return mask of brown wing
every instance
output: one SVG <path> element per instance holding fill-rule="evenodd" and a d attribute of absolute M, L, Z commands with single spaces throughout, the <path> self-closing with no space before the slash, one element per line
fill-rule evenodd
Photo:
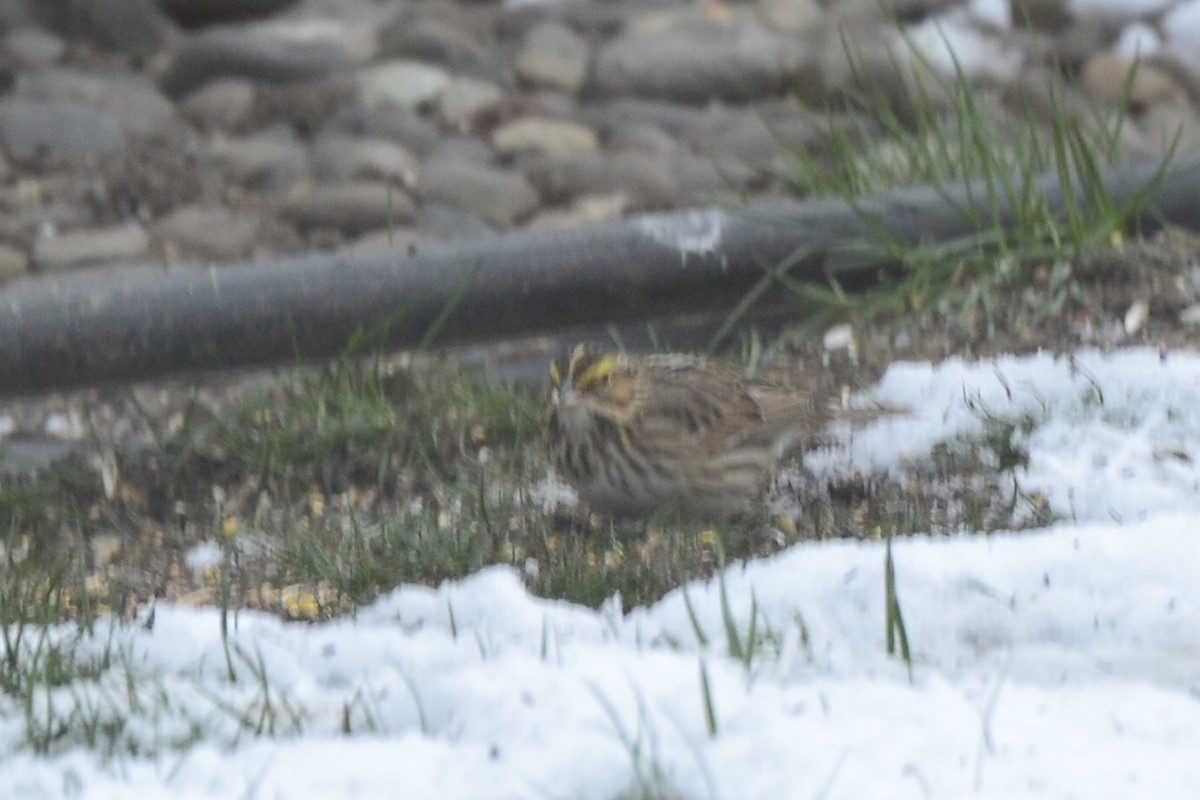
<path fill-rule="evenodd" d="M 764 421 L 763 411 L 735 371 L 696 357 L 670 355 L 646 356 L 640 368 L 653 374 L 638 382 L 639 392 L 635 403 L 639 434 L 654 438 L 665 446 L 670 443 L 687 452 L 713 454 L 724 452 L 747 431 L 761 427 Z"/>
<path fill-rule="evenodd" d="M 812 394 L 798 390 L 757 388 L 751 391 L 763 412 L 763 424 L 745 432 L 743 441 L 780 450 L 788 448 L 797 441 L 816 434 L 830 419 L 828 411 L 815 401 Z"/>

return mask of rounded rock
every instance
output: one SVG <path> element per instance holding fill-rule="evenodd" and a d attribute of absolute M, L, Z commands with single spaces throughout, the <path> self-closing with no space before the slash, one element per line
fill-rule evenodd
<path fill-rule="evenodd" d="M 399 186 L 380 181 L 355 181 L 348 183 L 305 185 L 292 192 L 281 209 L 283 215 L 305 229 L 319 228 L 334 229 L 346 235 L 356 235 L 412 220 L 417 210 L 413 201 Z"/>
<path fill-rule="evenodd" d="M 255 98 L 255 89 L 250 81 L 240 78 L 223 78 L 210 83 L 187 96 L 179 106 L 181 113 L 194 125 L 203 130 L 233 130 L 238 128 L 250 118 Z"/>
<path fill-rule="evenodd" d="M 276 190 L 288 188 L 308 173 L 307 154 L 304 147 L 287 135 L 265 133 L 249 137 L 227 137 L 219 135 L 213 138 L 208 147 L 209 156 L 233 181 L 249 188 Z"/>
<path fill-rule="evenodd" d="M 669 32 L 661 35 L 621 38 L 603 45 L 597 52 L 590 85 L 591 90 L 601 96 L 633 95 L 696 103 L 713 100 L 744 101 L 780 94 L 787 88 L 801 62 L 802 46 L 798 41 L 751 26 L 700 34 Z"/>
<path fill-rule="evenodd" d="M 518 75 L 528 83 L 539 86 L 561 89 L 574 94 L 581 89 L 587 77 L 590 55 L 588 44 L 565 25 L 551 20 L 535 25 L 526 36 L 520 51 L 516 56 L 515 63 Z"/>
<path fill-rule="evenodd" d="M 417 61 L 396 60 L 374 65 L 358 72 L 357 83 L 360 101 L 365 108 L 371 109 L 386 105 L 407 109 L 415 109 L 433 103 L 447 87 L 450 79 L 446 71 L 437 66 Z"/>
<path fill-rule="evenodd" d="M 634 152 L 620 152 L 615 154 L 599 153 L 565 156 L 544 156 L 530 161 L 525 167 L 525 173 L 531 182 L 549 202 L 562 202 L 589 195 L 607 195 L 622 193 L 628 197 L 630 206 L 639 210 L 668 208 L 679 204 L 681 200 L 678 182 L 667 161 L 656 155 Z"/>
<path fill-rule="evenodd" d="M 137 224 L 126 224 L 118 226 L 70 231 L 53 237 L 36 239 L 33 246 L 33 260 L 39 269 L 62 269 L 97 263 L 145 260 L 150 254 L 150 239 L 145 230 Z"/>
<path fill-rule="evenodd" d="M 386 139 L 353 137 L 341 135 L 327 135 L 319 138 L 313 145 L 310 156 L 314 176 L 321 180 L 333 182 L 362 179 L 380 179 L 410 188 L 417 184 L 420 166 L 418 160 L 404 148 Z"/>
<path fill-rule="evenodd" d="M 455 77 L 450 79 L 439 98 L 438 107 L 439 116 L 444 124 L 456 130 L 465 131 L 473 127 L 472 121 L 500 103 L 504 96 L 503 90 L 496 84 L 467 77 Z"/>
<path fill-rule="evenodd" d="M 231 260 L 249 254 L 252 250 L 260 229 L 259 220 L 253 215 L 242 212 L 236 213 L 225 207 L 192 205 L 178 208 L 155 224 L 153 231 L 157 238 L 169 247 L 177 249 L 184 255 L 214 260 Z"/>
<path fill-rule="evenodd" d="M 44 153 L 54 156 L 73 158 L 113 156 L 125 152 L 128 142 L 120 126 L 113 117 L 86 103 L 64 100 L 38 101 L 10 100 L 0 105 L 0 140 L 9 152 L 21 156 L 33 156 Z"/>
<path fill-rule="evenodd" d="M 275 84 L 318 79 L 357 66 L 364 58 L 350 33 L 336 26 L 314 29 L 310 26 L 291 29 L 283 26 L 262 24 L 246 27 L 216 27 L 207 29 L 190 38 L 175 56 L 162 80 L 163 90 L 173 97 L 181 97 L 216 79 L 227 77 L 243 77 L 252 81 Z"/>
<path fill-rule="evenodd" d="M 166 15 L 185 28 L 199 28 L 219 24 L 237 23 L 269 16 L 295 5 L 298 0 L 157 0 L 158 5 Z"/>
<path fill-rule="evenodd" d="M 84 102 L 113 117 L 128 136 L 135 138 L 162 135 L 168 131 L 175 119 L 174 106 L 149 79 L 143 76 L 117 73 L 93 73 L 70 69 L 55 68 L 47 70 L 31 77 L 23 88 L 28 95 L 49 100 L 71 100 Z"/>
<path fill-rule="evenodd" d="M 599 146 L 598 138 L 594 131 L 583 125 L 568 121 L 531 117 L 525 117 L 499 126 L 493 132 L 491 139 L 492 145 L 496 152 L 505 155 L 532 152 L 553 155 L 574 155 L 595 152 Z"/>
<path fill-rule="evenodd" d="M 4 35 L 0 49 L 13 63 L 27 69 L 43 69 L 59 62 L 66 52 L 66 43 L 61 37 L 36 28 L 21 28 Z"/>
<path fill-rule="evenodd" d="M 463 161 L 440 158 L 427 162 L 423 167 L 421 191 L 422 197 L 446 203 L 469 213 L 495 226 L 507 228 L 528 217 L 539 205 L 538 194 L 521 173 Z"/>

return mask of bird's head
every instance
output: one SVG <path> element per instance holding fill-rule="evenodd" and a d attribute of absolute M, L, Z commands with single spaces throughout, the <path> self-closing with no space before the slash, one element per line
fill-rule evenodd
<path fill-rule="evenodd" d="M 629 408 L 637 383 L 627 358 L 617 352 L 591 344 L 579 344 L 561 354 L 550 366 L 549 402 L 552 409 L 560 413 L 577 413 L 584 411 L 620 416 Z"/>

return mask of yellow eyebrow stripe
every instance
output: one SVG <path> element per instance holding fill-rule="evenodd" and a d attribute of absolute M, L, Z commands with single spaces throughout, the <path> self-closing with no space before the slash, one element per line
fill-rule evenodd
<path fill-rule="evenodd" d="M 578 377 L 576 381 L 576 385 L 581 388 L 585 388 L 601 380 L 612 372 L 616 365 L 616 359 L 611 355 L 605 355 L 593 364 L 586 368 Z"/>
<path fill-rule="evenodd" d="M 552 383 L 557 386 L 561 384 L 561 376 L 557 361 L 552 361 L 550 365 L 550 378 Z"/>

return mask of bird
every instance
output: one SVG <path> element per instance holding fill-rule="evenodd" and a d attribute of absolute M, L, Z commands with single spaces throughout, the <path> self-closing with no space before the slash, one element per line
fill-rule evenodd
<path fill-rule="evenodd" d="M 551 363 L 545 415 L 545 432 L 550 458 L 558 475 L 571 485 L 591 510 L 617 517 L 645 517 L 671 507 L 690 517 L 729 519 L 753 511 L 769 486 L 772 470 L 783 454 L 800 441 L 821 431 L 833 412 L 817 402 L 811 392 L 754 385 L 729 366 L 696 355 L 677 353 L 631 355 L 586 342 L 568 349 Z"/>

